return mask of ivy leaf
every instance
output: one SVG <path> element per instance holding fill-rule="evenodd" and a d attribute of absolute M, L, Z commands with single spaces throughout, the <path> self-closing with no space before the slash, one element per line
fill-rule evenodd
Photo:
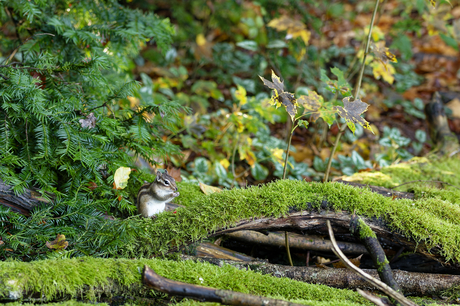
<path fill-rule="evenodd" d="M 50 242 L 48 241 L 46 242 L 46 246 L 50 249 L 61 250 L 66 249 L 68 246 L 68 241 L 66 241 L 65 235 L 57 234 L 57 235 L 56 239 Z"/>
<path fill-rule="evenodd" d="M 354 99 L 356 100 L 350 103 L 350 97 L 346 97 L 342 100 L 345 107 L 337 106 L 337 112 L 346 122 L 351 131 L 354 133 L 356 129 L 355 124 L 356 123 L 360 124 L 363 127 L 369 130 L 373 133 L 372 129 L 367 121 L 360 116 L 360 115 L 366 111 L 368 107 L 367 103 L 363 102 L 359 99 Z"/>
<path fill-rule="evenodd" d="M 256 179 L 258 181 L 262 181 L 266 179 L 268 175 L 269 172 L 267 168 L 258 163 L 255 163 L 251 168 L 251 173 L 255 180 Z"/>
<path fill-rule="evenodd" d="M 284 90 L 284 82 L 280 80 L 280 78 L 272 71 L 272 83 L 259 75 L 260 78 L 263 82 L 265 86 L 266 86 L 274 91 L 274 96 L 272 96 L 272 102 L 277 108 L 282 105 L 286 108 L 286 110 L 290 116 L 292 121 L 294 121 L 297 110 L 296 105 L 297 107 L 297 102 L 292 93 L 286 92 Z"/>

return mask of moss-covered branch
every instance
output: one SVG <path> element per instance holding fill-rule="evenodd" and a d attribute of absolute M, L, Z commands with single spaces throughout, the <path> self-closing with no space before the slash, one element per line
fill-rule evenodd
<path fill-rule="evenodd" d="M 80 259 L 47 260 L 28 263 L 20 262 L 0 262 L 0 301 L 16 300 L 20 299 L 33 301 L 33 297 L 39 297 L 42 302 L 67 299 L 78 299 L 95 301 L 104 298 L 109 301 L 112 297 L 123 298 L 132 303 L 134 298 L 165 298 L 164 294 L 144 288 L 141 281 L 141 273 L 144 265 L 148 265 L 156 270 L 160 275 L 173 280 L 199 285 L 282 299 L 305 303 L 312 301 L 317 305 L 354 305 L 369 304 L 358 294 L 348 290 L 335 289 L 322 285 L 312 285 L 284 278 L 278 278 L 250 271 L 242 271 L 230 266 L 219 267 L 205 263 L 198 263 L 190 261 L 174 261 L 155 259 L 147 260 L 79 258 Z"/>

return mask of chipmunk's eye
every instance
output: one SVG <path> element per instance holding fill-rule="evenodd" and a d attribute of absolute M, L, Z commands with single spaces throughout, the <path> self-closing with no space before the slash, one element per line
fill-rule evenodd
<path fill-rule="evenodd" d="M 164 180 L 165 185 L 169 185 L 171 183 L 167 180 Z"/>

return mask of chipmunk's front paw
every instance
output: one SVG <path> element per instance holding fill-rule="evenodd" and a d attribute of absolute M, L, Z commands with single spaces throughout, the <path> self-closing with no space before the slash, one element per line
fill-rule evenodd
<path fill-rule="evenodd" d="M 174 194 L 173 192 L 173 197 L 176 197 L 180 195 L 180 193 L 179 192 L 175 192 Z"/>

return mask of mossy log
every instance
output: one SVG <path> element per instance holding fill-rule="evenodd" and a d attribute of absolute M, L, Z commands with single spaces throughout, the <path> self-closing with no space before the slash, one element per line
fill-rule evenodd
<path fill-rule="evenodd" d="M 190 284 L 235 291 L 242 293 L 282 299 L 287 301 L 292 300 L 305 304 L 309 301 L 321 302 L 321 305 L 369 305 L 366 301 L 355 292 L 348 290 L 341 290 L 320 285 L 314 285 L 284 278 L 278 278 L 250 271 L 242 271 L 230 266 L 219 267 L 206 263 L 201 263 L 189 261 L 177 261 L 158 259 L 142 259 L 138 260 L 122 259 L 106 259 L 86 257 L 82 258 L 44 260 L 27 263 L 23 262 L 0 262 L 0 303 L 13 301 L 32 302 L 48 302 L 74 299 L 97 302 L 143 304 L 148 303 L 156 305 L 162 300 L 171 300 L 165 294 L 145 287 L 142 282 L 142 272 L 145 265 L 152 267 L 159 275 L 172 280 Z"/>
<path fill-rule="evenodd" d="M 204 302 L 217 302 L 223 305 L 235 305 L 262 306 L 266 305 L 281 306 L 301 306 L 305 304 L 292 303 L 287 301 L 276 299 L 271 299 L 266 297 L 247 294 L 242 293 L 229 290 L 223 290 L 207 287 L 189 284 L 172 280 L 162 277 L 146 265 L 144 269 L 143 278 L 143 283 L 149 287 L 161 292 L 167 293 L 169 295 L 185 297 Z"/>
<path fill-rule="evenodd" d="M 230 228 L 220 229 L 209 235 L 209 237 L 218 236 L 243 230 L 245 231 L 286 230 L 295 231 L 309 234 L 320 235 L 327 232 L 326 222 L 328 219 L 332 223 L 336 237 L 342 241 L 356 241 L 350 235 L 350 225 L 353 215 L 347 211 L 334 211 L 322 210 L 318 212 L 307 211 L 295 212 L 280 218 L 257 218 L 241 220 Z M 424 243 L 417 243 L 398 231 L 391 230 L 385 223 L 384 219 L 368 218 L 363 218 L 370 228 L 375 232 L 378 239 L 385 247 L 388 250 L 397 250 L 403 247 L 408 251 L 412 252 L 416 252 L 428 258 L 445 264 L 445 258 L 439 254 L 439 249 L 435 248 L 428 249 Z M 348 244 L 342 244 L 345 250 L 348 248 Z M 452 266 L 456 268 L 460 268 L 457 264 Z M 325 240 L 325 244 L 329 245 L 328 240 Z"/>
<path fill-rule="evenodd" d="M 296 266 L 278 265 L 260 261 L 247 262 L 210 258 L 201 258 L 193 256 L 182 255 L 181 259 L 203 262 L 207 262 L 219 266 L 230 265 L 233 267 L 243 270 L 249 269 L 253 271 L 274 276 L 280 278 L 284 277 L 299 281 L 315 284 L 320 284 L 330 286 L 336 288 L 353 290 L 362 289 L 374 291 L 378 289 L 374 287 L 354 272 L 344 268 L 331 268 Z M 451 275 L 410 272 L 399 270 L 393 270 L 394 278 L 406 295 L 421 296 L 439 295 L 445 291 L 457 288 L 460 284 L 460 275 Z M 376 269 L 363 269 L 365 272 L 378 279 L 379 275 Z"/>

